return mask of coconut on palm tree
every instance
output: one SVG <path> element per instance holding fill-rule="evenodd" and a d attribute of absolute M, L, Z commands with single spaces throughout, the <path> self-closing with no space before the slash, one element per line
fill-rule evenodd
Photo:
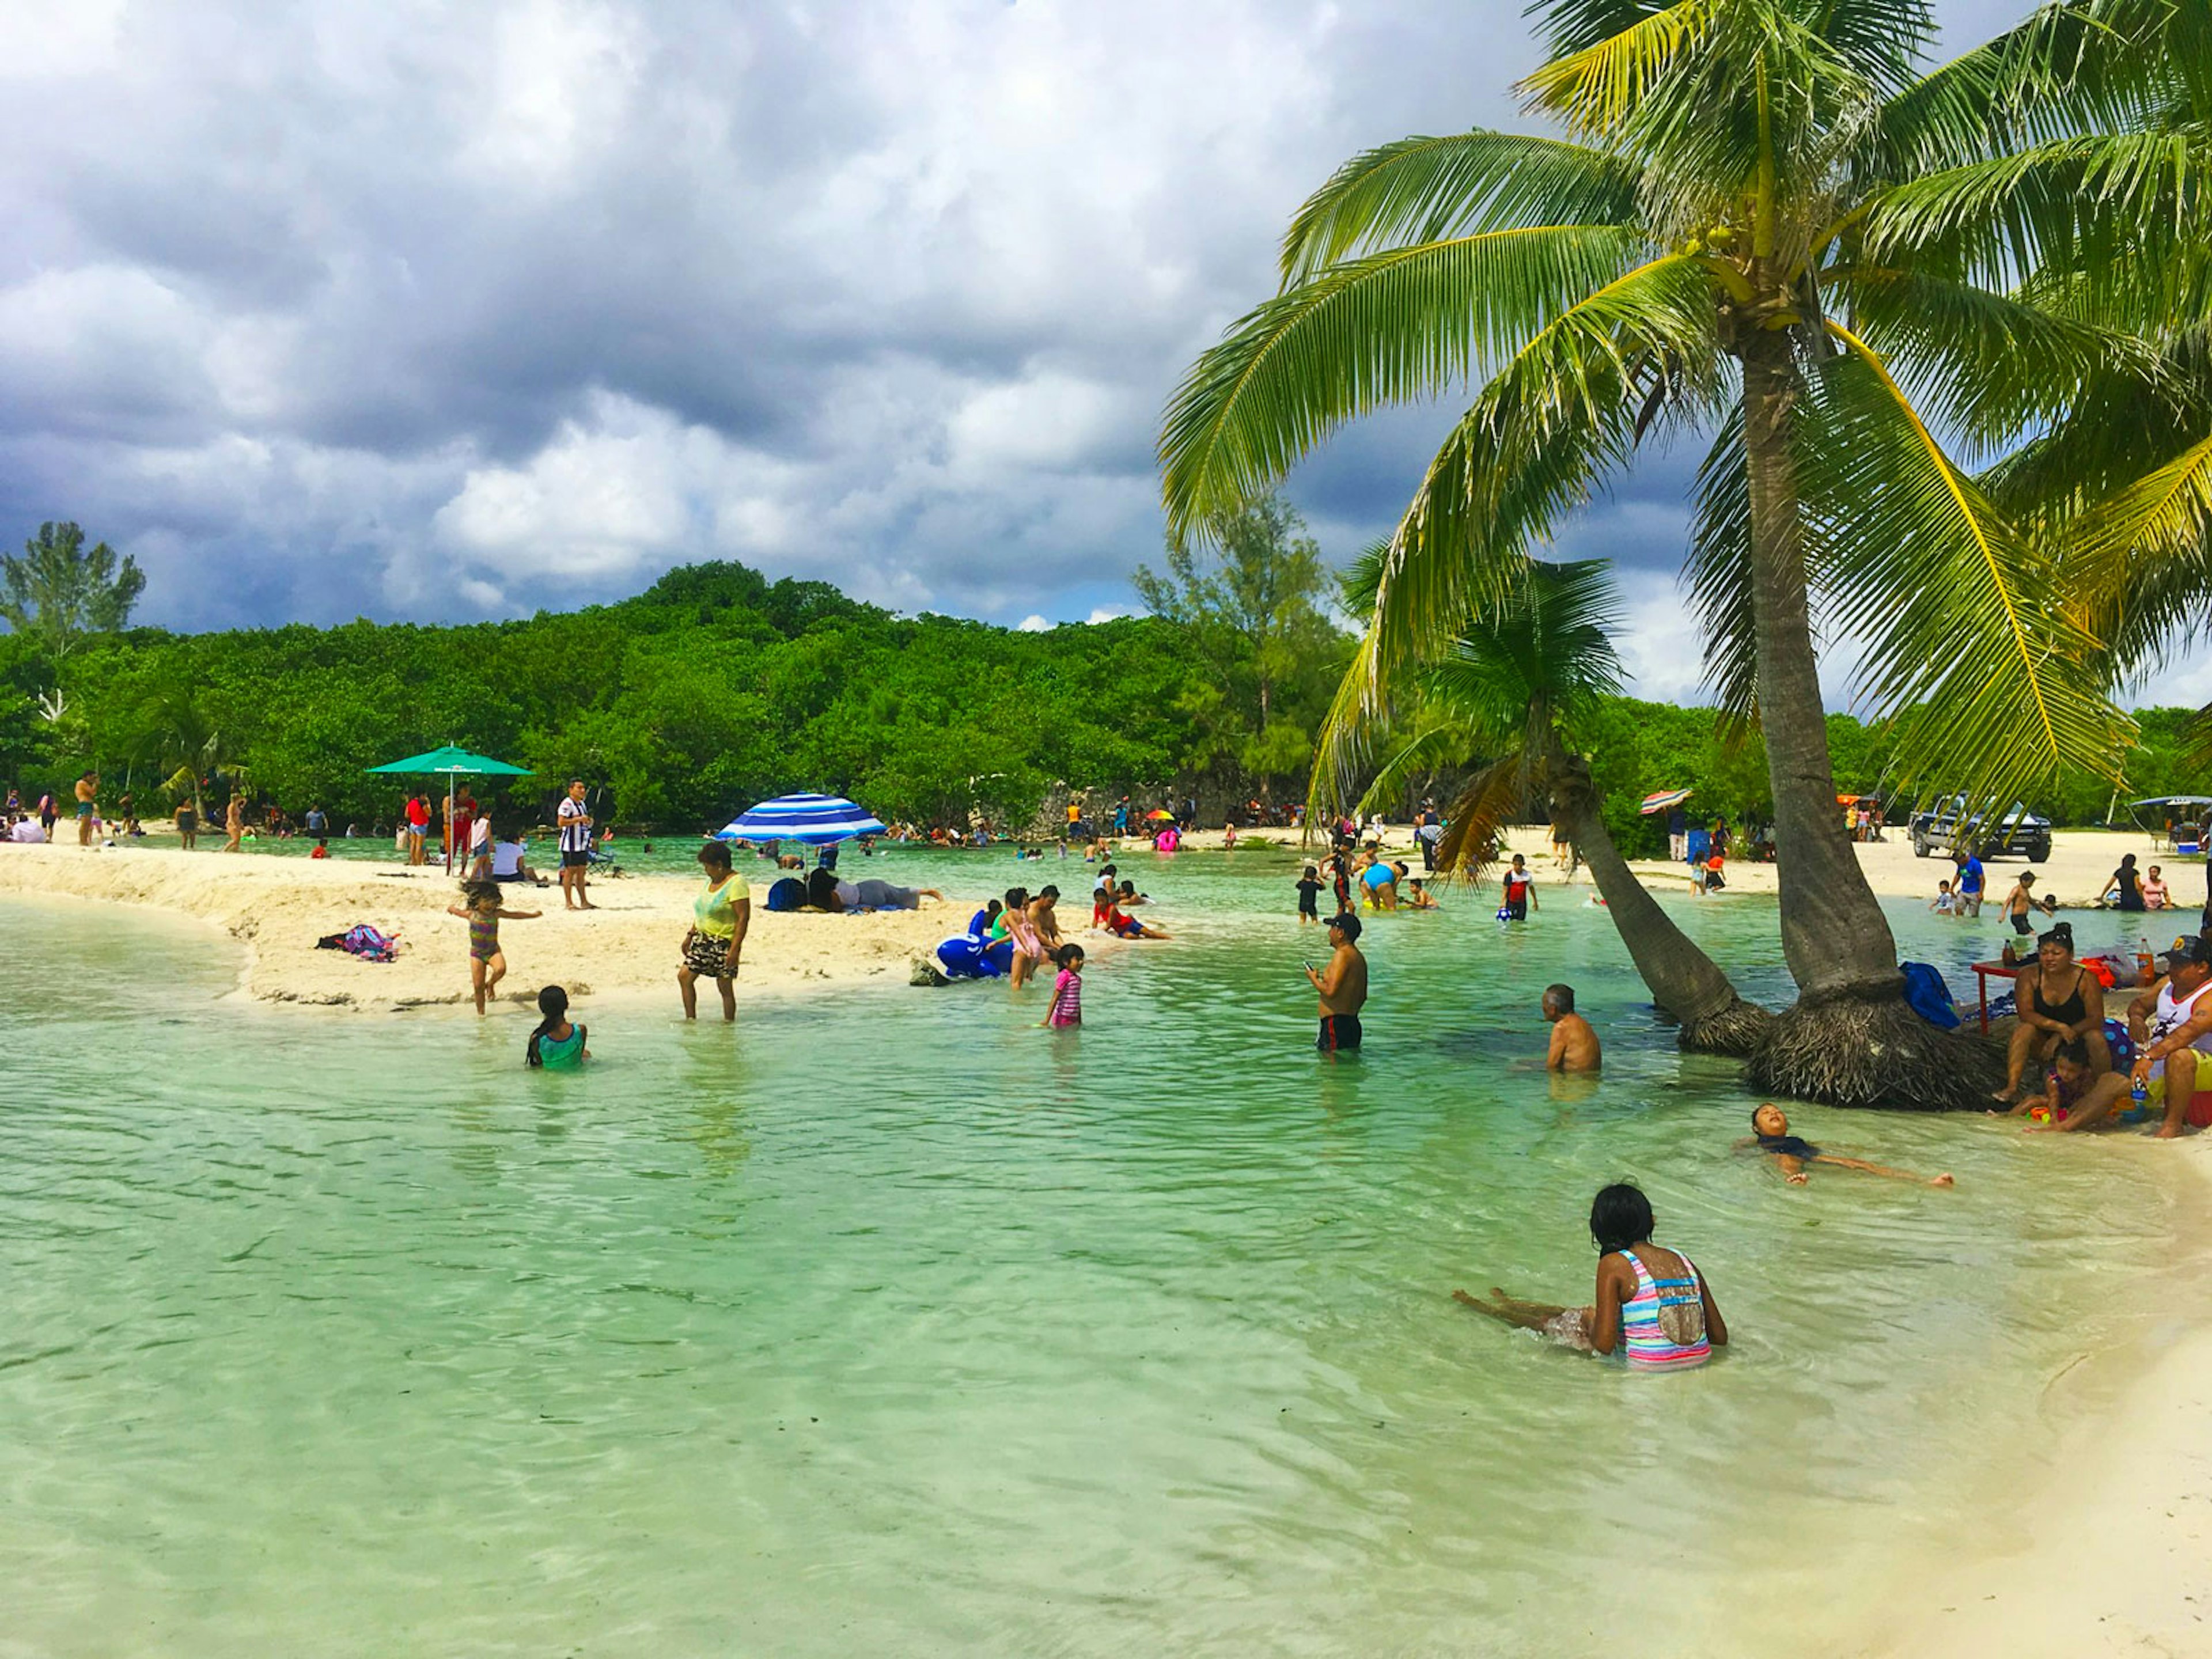
<path fill-rule="evenodd" d="M 1876 714 L 1933 711 L 1898 726 L 1899 781 L 2013 792 L 2066 764 L 2112 770 L 2130 734 L 2055 553 L 2000 510 L 1953 453 L 1982 459 L 2047 429 L 2103 377 L 2141 370 L 2146 349 L 2081 299 L 2112 272 L 2157 267 L 2201 240 L 2207 139 L 2179 82 L 2203 70 L 2200 0 L 2087 0 L 2046 6 L 2003 37 L 1931 72 L 1920 61 L 1935 33 L 1923 0 L 1555 0 L 1542 9 L 1551 59 L 1521 84 L 1529 106 L 1563 125 L 1566 137 L 1482 131 L 1401 140 L 1352 159 L 1297 212 L 1282 249 L 1283 286 L 1200 359 L 1170 404 L 1160 446 L 1170 528 L 1200 535 L 1207 515 L 1271 483 L 1339 426 L 1382 405 L 1475 388 L 1398 525 L 1332 727 L 1373 721 L 1397 683 L 1505 597 L 1524 551 L 1655 442 L 1693 438 L 1709 445 L 1695 495 L 1689 574 L 1716 693 L 1732 714 L 1763 726 L 1773 799 L 1784 955 L 1801 993 L 1753 1060 L 1763 1085 L 1845 1103 L 1918 1107 L 1970 1103 L 1982 1068 L 1905 1009 L 1889 927 L 1835 818 L 1814 624 L 1860 641 L 1861 697 Z"/>
<path fill-rule="evenodd" d="M 1447 811 L 1448 830 L 1438 848 L 1439 867 L 1478 877 L 1494 858 L 1499 831 L 1531 801 L 1547 801 L 1587 864 L 1636 967 L 1660 1008 L 1676 1023 L 1680 1046 L 1699 1053 L 1750 1054 L 1772 1023 L 1768 1012 L 1741 999 L 1723 969 L 1680 928 L 1640 883 L 1613 842 L 1587 763 L 1576 744 L 1580 728 L 1604 699 L 1621 690 L 1620 664 L 1608 631 L 1618 623 L 1618 599 L 1603 561 L 1551 563 L 1529 559 L 1493 607 L 1419 678 L 1421 702 L 1403 741 L 1383 763 L 1358 805 L 1362 811 L 1385 805 L 1419 769 L 1480 760 Z M 1342 769 L 1326 754 L 1316 771 L 1308 821 L 1334 816 Z M 1380 573 L 1380 557 L 1364 562 L 1346 582 L 1347 596 L 1357 599 Z"/>

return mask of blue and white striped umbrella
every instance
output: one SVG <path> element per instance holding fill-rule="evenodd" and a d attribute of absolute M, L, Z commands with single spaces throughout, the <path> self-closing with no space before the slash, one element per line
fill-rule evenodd
<path fill-rule="evenodd" d="M 848 799 L 815 793 L 795 793 L 758 803 L 717 833 L 716 839 L 753 842 L 785 841 L 815 846 L 827 845 L 860 836 L 883 833 L 886 825 Z"/>

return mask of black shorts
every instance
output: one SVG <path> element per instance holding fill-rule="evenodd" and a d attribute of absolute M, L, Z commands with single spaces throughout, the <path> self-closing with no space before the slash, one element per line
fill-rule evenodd
<path fill-rule="evenodd" d="M 1317 904 L 1314 895 L 1299 895 L 1297 914 L 1303 917 L 1308 917 L 1318 920 Z"/>
<path fill-rule="evenodd" d="M 1528 917 L 1528 902 L 1525 897 L 1508 901 L 1503 907 L 1510 921 L 1525 921 Z"/>
<path fill-rule="evenodd" d="M 1325 1053 L 1359 1048 L 1363 1035 L 1360 1019 L 1357 1015 L 1346 1014 L 1321 1017 L 1317 1048 Z"/>
<path fill-rule="evenodd" d="M 561 868 L 582 868 L 587 866 L 590 861 L 590 854 L 586 851 L 572 851 L 563 850 L 561 854 Z"/>
<path fill-rule="evenodd" d="M 2015 933 L 2021 936 L 2027 936 L 2034 932 L 2033 925 L 2028 916 L 2015 914 L 2008 918 Z"/>

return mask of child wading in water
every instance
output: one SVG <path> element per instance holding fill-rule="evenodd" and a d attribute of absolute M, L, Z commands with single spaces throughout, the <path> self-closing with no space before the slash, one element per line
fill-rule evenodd
<path fill-rule="evenodd" d="M 512 910 L 502 908 L 501 888 L 488 882 L 464 884 L 465 906 L 449 906 L 449 914 L 468 921 L 472 988 L 477 1012 L 485 1014 L 487 1000 L 507 969 L 499 939 L 500 920 L 538 919 L 541 912 Z"/>
<path fill-rule="evenodd" d="M 538 1001 L 543 1018 L 526 1043 L 526 1060 L 528 1066 L 548 1069 L 580 1069 L 581 1062 L 591 1058 L 586 1044 L 587 1028 L 567 1020 L 568 996 L 562 987 L 547 986 L 539 992 Z"/>
<path fill-rule="evenodd" d="M 1317 898 L 1323 887 L 1316 866 L 1310 861 L 1304 866 L 1301 878 L 1295 884 L 1297 896 L 1297 915 L 1300 926 L 1318 925 Z"/>
<path fill-rule="evenodd" d="M 1085 954 L 1079 946 L 1071 944 L 1062 945 L 1054 957 L 1059 969 L 1054 985 L 1051 1004 L 1041 1026 L 1060 1029 L 1073 1028 L 1081 1025 L 1080 980 Z"/>

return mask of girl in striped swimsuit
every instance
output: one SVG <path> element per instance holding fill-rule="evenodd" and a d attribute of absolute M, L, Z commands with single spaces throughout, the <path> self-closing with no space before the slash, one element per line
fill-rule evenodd
<path fill-rule="evenodd" d="M 1540 1331 L 1564 1346 L 1607 1356 L 1623 1348 L 1631 1369 L 1650 1370 L 1686 1369 L 1705 1364 L 1715 1346 L 1728 1343 L 1727 1328 L 1709 1286 L 1687 1257 L 1650 1243 L 1655 1218 L 1647 1198 L 1636 1186 L 1621 1182 L 1601 1190 L 1593 1204 L 1589 1231 L 1601 1254 L 1593 1306 L 1573 1309 L 1522 1301 L 1493 1286 L 1488 1301 L 1456 1290 L 1455 1300 L 1509 1324 Z"/>
<path fill-rule="evenodd" d="M 1079 946 L 1069 943 L 1061 946 L 1054 957 L 1059 969 L 1048 1011 L 1041 1025 L 1055 1029 L 1073 1029 L 1081 1025 L 1080 977 L 1085 955 Z"/>

